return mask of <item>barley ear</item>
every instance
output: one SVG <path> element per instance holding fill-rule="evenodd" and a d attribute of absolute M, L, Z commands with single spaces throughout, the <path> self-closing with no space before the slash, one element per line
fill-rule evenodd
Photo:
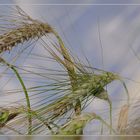
<path fill-rule="evenodd" d="M 127 105 L 123 105 L 120 111 L 119 116 L 117 130 L 118 128 L 119 133 L 124 135 L 125 134 L 125 130 L 128 122 L 128 117 L 129 105 L 125 104 Z"/>

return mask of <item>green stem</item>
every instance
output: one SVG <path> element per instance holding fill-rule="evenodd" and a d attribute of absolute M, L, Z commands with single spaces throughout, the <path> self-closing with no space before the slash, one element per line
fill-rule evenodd
<path fill-rule="evenodd" d="M 108 101 L 110 108 L 110 125 L 112 129 L 112 104 L 112 103 L 110 99 L 108 99 Z M 112 130 L 111 128 L 110 130 L 110 134 L 112 134 Z"/>
<path fill-rule="evenodd" d="M 23 89 L 25 96 L 28 110 L 28 120 L 29 124 L 28 131 L 28 135 L 31 135 L 32 132 L 31 131 L 32 124 L 31 109 L 30 101 L 27 90 L 21 77 L 18 72 L 14 66 L 8 63 L 2 58 L 0 58 L 0 62 L 2 62 L 12 69 L 16 75 Z"/>
<path fill-rule="evenodd" d="M 30 112 L 31 108 L 30 101 L 27 90 L 21 77 L 18 72 L 15 68 L 14 66 L 10 66 L 11 69 L 13 70 L 17 77 L 22 87 L 25 94 L 26 102 L 27 102 L 28 114 L 29 112 L 28 117 L 29 126 L 28 129 L 28 135 L 31 135 L 32 131 L 31 133 L 32 122 L 32 118 L 30 113 L 32 112 Z"/>

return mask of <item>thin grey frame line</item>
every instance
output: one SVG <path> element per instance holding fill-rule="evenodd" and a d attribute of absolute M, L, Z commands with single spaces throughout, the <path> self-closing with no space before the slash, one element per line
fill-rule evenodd
<path fill-rule="evenodd" d="M 67 4 L 63 3 L 59 4 L 61 3 L 47 4 L 39 3 L 41 4 L 37 3 L 36 4 L 28 3 L 20 3 L 14 4 L 10 3 L 12 4 L 0 4 L 1 5 L 16 5 L 20 4 L 25 5 L 32 5 L 37 6 L 41 5 L 39 6 L 52 5 L 52 6 L 55 5 L 53 6 L 57 5 L 55 6 L 59 5 L 57 6 L 66 5 L 72 6 L 77 5 L 82 5 L 80 6 L 84 5 L 82 6 L 86 5 L 84 6 L 88 5 L 86 6 L 91 5 L 95 6 L 93 5 L 98 6 L 122 6 L 120 5 L 124 6 L 122 5 L 126 6 L 124 5 L 129 6 L 135 6 L 140 5 L 140 3 L 137 4 L 129 3 L 124 4 L 126 3 L 118 4 L 120 3 L 113 4 L 113 3 L 99 4 L 89 4 L 87 3 L 83 4 L 85 3 L 81 4 L 75 3 L 76 4 L 72 3 Z"/>

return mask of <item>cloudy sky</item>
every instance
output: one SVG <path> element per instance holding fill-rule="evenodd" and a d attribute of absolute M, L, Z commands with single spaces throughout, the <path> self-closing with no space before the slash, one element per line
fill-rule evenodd
<path fill-rule="evenodd" d="M 84 61 L 84 56 L 87 56 L 91 64 L 95 67 L 114 72 L 120 74 L 125 81 L 128 87 L 131 98 L 135 101 L 140 97 L 140 47 L 140 4 L 139 0 L 133 0 L 133 4 L 131 0 L 81 0 L 45 0 L 2 0 L 1 4 L 17 4 L 32 17 L 49 23 L 54 27 L 62 37 L 66 45 Z M 115 101 L 115 105 L 121 102 L 126 100 L 123 88 L 119 82 L 115 82 L 115 83 L 108 87 L 111 98 Z M 89 107 L 90 112 L 98 108 L 96 107 L 94 108 L 92 103 Z M 98 103 L 99 108 L 105 104 L 103 103 Z M 6 7 L 6 5 L 0 7 Z"/>

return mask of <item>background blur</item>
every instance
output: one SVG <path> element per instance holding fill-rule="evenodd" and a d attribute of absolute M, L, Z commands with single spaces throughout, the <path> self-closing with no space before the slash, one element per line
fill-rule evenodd
<path fill-rule="evenodd" d="M 133 104 L 139 100 L 140 96 L 140 45 L 140 4 L 139 0 L 133 0 L 133 2 L 130 0 L 66 0 L 2 0 L 0 1 L 1 5 L 0 8 L 4 9 L 7 5 L 12 4 L 18 5 L 27 13 L 32 17 L 36 19 L 42 20 L 43 22 L 47 22 L 53 26 L 58 32 L 67 46 L 76 54 L 78 55 L 80 59 L 84 61 L 86 56 L 90 62 L 92 66 L 109 71 L 115 72 L 121 75 L 124 79 L 129 91 L 131 98 L 131 104 Z M 122 86 L 119 82 L 115 82 L 107 87 L 111 98 L 113 100 L 114 116 L 115 117 L 120 106 L 126 102 L 125 92 Z M 90 104 L 86 111 L 93 112 L 95 111 L 107 117 L 106 112 L 108 111 L 108 107 L 106 103 L 102 101 L 96 100 Z M 135 112 L 135 116 L 139 115 L 139 111 L 134 110 L 131 112 Z M 86 130 L 90 135 L 90 124 Z M 13 84 L 8 84 L 8 86 L 17 86 Z"/>

